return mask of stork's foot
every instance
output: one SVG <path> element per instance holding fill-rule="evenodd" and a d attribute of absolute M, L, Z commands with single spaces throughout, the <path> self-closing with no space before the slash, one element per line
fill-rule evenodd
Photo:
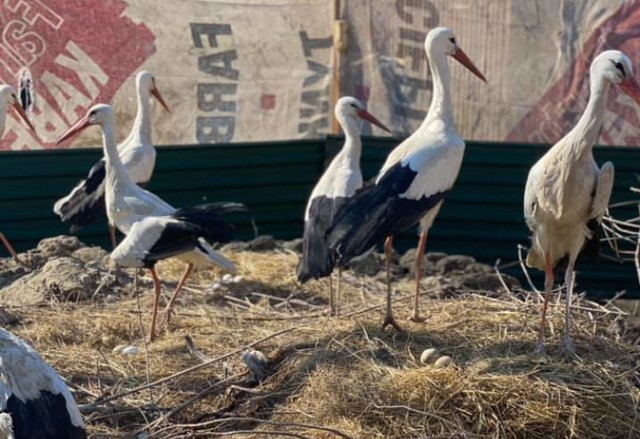
<path fill-rule="evenodd" d="M 382 325 L 381 330 L 384 331 L 386 327 L 390 325 L 398 332 L 404 332 L 404 331 L 396 321 L 392 314 L 386 314 Z"/>
<path fill-rule="evenodd" d="M 563 337 L 563 339 L 561 348 L 561 352 L 566 355 L 572 356 L 576 354 L 576 352 L 574 344 L 571 337 L 567 332 Z"/>
<path fill-rule="evenodd" d="M 416 323 L 420 323 L 425 321 L 427 319 L 425 318 L 420 316 L 419 313 L 414 311 L 414 312 L 408 319 L 408 320 Z"/>

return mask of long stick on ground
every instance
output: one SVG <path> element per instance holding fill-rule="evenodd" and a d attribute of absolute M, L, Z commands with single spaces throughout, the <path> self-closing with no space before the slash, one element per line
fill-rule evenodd
<path fill-rule="evenodd" d="M 220 361 L 237 354 L 247 349 L 270 339 L 292 331 L 298 328 L 287 328 L 264 337 L 260 339 L 228 353 L 205 362 L 180 371 L 169 376 L 124 392 L 101 399 L 87 406 L 94 406 L 108 402 L 158 385 L 169 381 L 173 379 L 204 368 L 216 362 Z"/>

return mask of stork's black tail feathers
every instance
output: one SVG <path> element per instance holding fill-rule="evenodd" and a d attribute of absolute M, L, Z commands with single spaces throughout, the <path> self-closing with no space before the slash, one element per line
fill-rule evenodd
<path fill-rule="evenodd" d="M 337 213 L 327 233 L 327 240 L 329 247 L 337 253 L 337 262 L 339 266 L 344 267 L 354 258 L 364 254 L 387 237 L 395 235 L 417 224 L 424 215 L 444 199 L 445 192 L 439 192 L 416 200 L 399 196 L 407 190 L 417 174 L 409 168 L 398 164 L 386 172 L 384 178 L 374 185 L 367 185 L 355 194 Z"/>
<path fill-rule="evenodd" d="M 225 243 L 230 242 L 234 237 L 235 230 L 234 226 L 220 219 L 219 217 L 226 214 L 248 212 L 248 208 L 244 204 L 232 202 L 216 202 L 177 209 L 171 216 L 187 223 L 192 227 L 193 234 L 214 242 Z"/>
<path fill-rule="evenodd" d="M 62 222 L 70 224 L 70 232 L 74 233 L 79 229 L 106 215 L 104 195 L 105 169 L 105 162 L 102 158 L 91 168 L 86 179 L 80 181 L 68 195 L 58 200 L 54 205 L 53 212 L 59 216 Z"/>

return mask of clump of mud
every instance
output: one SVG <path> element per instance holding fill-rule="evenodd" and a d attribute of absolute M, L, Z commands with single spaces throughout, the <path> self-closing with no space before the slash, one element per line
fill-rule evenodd
<path fill-rule="evenodd" d="M 116 270 L 113 264 L 109 263 L 108 253 L 100 247 L 88 247 L 76 237 L 62 235 L 55 237 L 43 239 L 36 248 L 18 255 L 24 266 L 9 258 L 0 260 L 0 302 L 5 306 L 26 306 L 37 305 L 50 300 L 65 301 L 76 301 L 101 298 L 108 292 L 113 294 L 129 285 L 132 277 L 122 270 Z"/>

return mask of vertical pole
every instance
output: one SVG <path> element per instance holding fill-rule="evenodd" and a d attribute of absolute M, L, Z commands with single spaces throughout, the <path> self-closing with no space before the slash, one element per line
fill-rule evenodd
<path fill-rule="evenodd" d="M 332 72 L 331 95 L 332 108 L 334 108 L 340 97 L 341 91 L 341 84 L 340 80 L 342 53 L 346 50 L 347 46 L 346 22 L 340 19 L 341 11 L 341 4 L 340 0 L 333 0 L 333 15 L 332 19 L 333 35 L 332 66 Z M 336 118 L 332 116 L 332 133 L 337 135 L 340 131 L 340 127 Z"/>

